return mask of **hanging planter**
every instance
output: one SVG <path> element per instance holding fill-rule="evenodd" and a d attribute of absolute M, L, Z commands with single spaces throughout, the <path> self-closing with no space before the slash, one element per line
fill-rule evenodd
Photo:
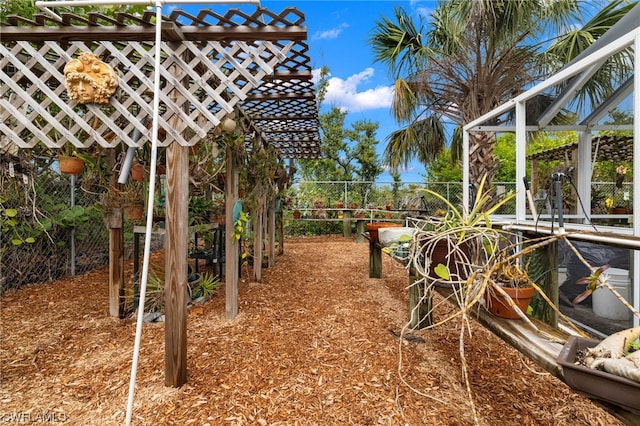
<path fill-rule="evenodd" d="M 131 168 L 131 176 L 133 180 L 138 181 L 142 181 L 144 178 L 144 171 L 145 173 L 144 166 L 141 164 L 134 164 Z"/>
<path fill-rule="evenodd" d="M 80 174 L 84 168 L 84 160 L 80 158 L 72 156 L 60 156 L 58 159 L 58 165 L 60 172 L 67 174 L 76 175 Z"/>

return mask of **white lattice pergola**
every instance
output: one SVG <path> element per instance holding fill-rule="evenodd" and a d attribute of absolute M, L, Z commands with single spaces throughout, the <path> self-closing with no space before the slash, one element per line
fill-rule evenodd
<path fill-rule="evenodd" d="M 1 26 L 0 63 L 0 133 L 0 147 L 12 143 L 21 148 L 30 148 L 39 143 L 55 148 L 70 143 L 77 147 L 87 147 L 96 143 L 104 147 L 141 146 L 152 141 L 146 125 L 153 113 L 152 106 L 154 59 L 154 14 L 148 11 L 142 17 L 121 13 L 114 18 L 91 12 L 87 18 L 63 13 L 61 23 L 46 14 L 38 15 L 32 21 L 13 15 Z M 204 9 L 195 17 L 177 9 L 162 20 L 160 125 L 169 136 L 158 144 L 165 147 L 175 141 L 182 146 L 193 146 L 214 129 L 225 116 L 235 110 L 248 120 L 249 134 L 256 135 L 277 148 L 283 158 L 316 158 L 320 155 L 317 115 L 306 37 L 303 13 L 290 7 L 279 14 L 260 8 L 250 15 L 233 8 L 223 15 Z M 91 51 L 119 72 L 120 87 L 107 107 L 95 104 L 81 105 L 69 100 L 64 85 L 63 67 L 82 51 Z M 137 141 L 133 137 L 135 128 L 143 134 Z M 96 116 L 100 124 L 94 129 L 90 124 Z M 170 98 L 171 89 L 178 91 Z"/>
<path fill-rule="evenodd" d="M 54 15 L 38 14 L 31 20 L 12 15 L 0 26 L 0 148 L 29 149 L 40 143 L 55 149 L 70 144 L 81 149 L 97 144 L 109 148 L 139 147 L 150 143 L 167 147 L 166 260 L 165 385 L 179 386 L 186 382 L 186 293 L 188 192 L 188 147 L 200 143 L 231 112 L 239 120 L 246 139 L 256 138 L 263 143 L 274 146 L 282 158 L 316 158 L 320 156 L 317 110 L 304 24 L 304 14 L 293 8 L 287 8 L 278 14 L 259 7 L 252 14 L 233 8 L 222 14 L 203 9 L 195 16 L 177 9 L 161 19 L 159 67 L 155 53 L 157 49 L 156 14 L 150 11 L 139 16 L 119 12 L 114 18 L 93 12 L 84 17 L 63 12 L 58 20 Z M 63 69 L 71 59 L 86 51 L 92 52 L 119 73 L 119 87 L 107 105 L 81 104 L 69 98 L 64 85 Z M 124 283 L 122 218 L 116 215 L 108 219 L 110 235 L 110 313 L 116 317 Z M 225 268 L 227 319 L 235 318 L 238 308 L 238 258 L 229 254 Z M 233 153 L 227 147 L 226 215 L 231 218 L 237 195 L 238 170 L 233 168 Z M 238 243 L 232 239 L 234 225 L 227 221 L 226 253 L 237 253 Z M 167 135 L 160 141 L 148 127 L 152 117 L 155 125 Z M 157 71 L 161 90 L 155 93 Z"/>

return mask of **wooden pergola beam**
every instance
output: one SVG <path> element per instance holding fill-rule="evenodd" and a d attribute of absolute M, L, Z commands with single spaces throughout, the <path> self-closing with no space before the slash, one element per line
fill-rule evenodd
<path fill-rule="evenodd" d="M 141 42 L 155 40 L 155 26 L 67 26 L 61 27 L 39 26 L 29 27 L 27 32 L 23 26 L 2 26 L 2 42 L 21 41 L 38 42 L 44 40 L 65 42 L 80 41 L 85 42 L 106 41 L 115 42 L 134 41 Z M 252 42 L 257 40 L 268 41 L 291 40 L 304 40 L 306 36 L 306 27 L 296 26 L 274 30 L 274 27 L 260 27 L 256 28 L 248 26 L 225 27 L 213 26 L 204 27 L 188 26 L 180 26 L 172 22 L 163 22 L 162 27 L 162 40 L 167 41 L 194 41 L 199 42 L 214 41 L 225 42 L 239 41 Z"/>

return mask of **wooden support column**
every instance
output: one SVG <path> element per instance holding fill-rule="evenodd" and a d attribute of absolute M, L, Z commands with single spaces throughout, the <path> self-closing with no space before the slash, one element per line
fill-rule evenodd
<path fill-rule="evenodd" d="M 179 387 L 187 382 L 187 312 L 186 308 L 187 282 L 187 264 L 188 224 L 186 219 L 188 215 L 189 183 L 188 167 L 189 163 L 188 147 L 179 145 L 176 141 L 167 147 L 166 201 L 165 282 L 165 361 L 166 365 L 165 386 Z"/>
<path fill-rule="evenodd" d="M 179 145 L 175 140 L 166 147 L 166 174 L 165 265 L 165 386 L 179 387 L 187 382 L 187 270 L 188 248 L 189 163 L 189 147 Z M 176 88 L 168 94 L 174 105 L 181 105 L 182 96 Z M 176 115 L 170 119 L 169 123 L 172 128 L 177 129 L 180 124 L 180 118 Z M 170 67 L 170 71 L 178 80 L 181 72 L 176 65 Z M 145 242 L 150 245 L 150 240 Z"/>
<path fill-rule="evenodd" d="M 362 219 L 356 219 L 356 241 L 359 242 L 363 242 L 364 238 L 363 234 L 365 231 L 366 220 Z"/>
<path fill-rule="evenodd" d="M 425 288 L 424 283 L 415 284 L 419 278 L 417 273 L 413 267 L 410 267 L 409 274 L 409 327 L 412 329 L 421 329 L 432 325 L 432 297 L 430 293 L 425 294 Z"/>
<path fill-rule="evenodd" d="M 351 229 L 352 221 L 353 214 L 351 210 L 344 210 L 343 217 L 343 237 L 347 238 L 351 237 L 352 233 Z"/>
<path fill-rule="evenodd" d="M 231 320 L 237 316 L 238 312 L 238 286 L 239 264 L 239 241 L 233 238 L 234 231 L 233 214 L 234 206 L 238 198 L 238 181 L 239 171 L 234 167 L 235 161 L 231 147 L 227 147 L 226 152 L 226 163 L 225 208 L 226 225 L 225 238 L 225 312 L 226 319 Z"/>
<path fill-rule="evenodd" d="M 262 276 L 263 242 L 264 206 L 264 197 L 263 197 L 256 201 L 258 202 L 254 219 L 254 226 L 253 230 L 254 234 L 253 249 L 253 273 L 255 282 L 262 282 Z"/>
<path fill-rule="evenodd" d="M 278 238 L 277 241 L 279 242 L 278 247 L 277 254 L 281 256 L 284 252 L 284 240 L 285 236 L 284 231 L 284 210 L 282 207 L 276 211 L 276 226 Z"/>
<path fill-rule="evenodd" d="M 275 210 L 275 206 L 273 202 L 268 206 L 267 215 L 267 230 L 268 252 L 268 260 L 267 264 L 269 268 L 275 266 Z"/>
<path fill-rule="evenodd" d="M 109 315 L 113 317 L 124 318 L 125 313 L 124 294 L 124 238 L 123 217 L 121 208 L 113 208 L 106 219 L 108 225 L 109 235 Z"/>
<path fill-rule="evenodd" d="M 370 241 L 369 246 L 370 246 L 369 253 L 369 278 L 382 278 L 382 254 L 381 247 L 373 241 Z"/>

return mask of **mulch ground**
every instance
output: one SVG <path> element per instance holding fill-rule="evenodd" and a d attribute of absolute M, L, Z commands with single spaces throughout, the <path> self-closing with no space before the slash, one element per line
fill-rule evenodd
<path fill-rule="evenodd" d="M 232 321 L 225 320 L 224 287 L 206 304 L 192 307 L 188 319 L 188 383 L 179 389 L 164 387 L 164 323 L 144 324 L 132 424 L 144 425 L 474 425 L 459 360 L 459 334 L 455 324 L 413 332 L 407 339 L 397 337 L 407 318 L 407 272 L 385 256 L 382 279 L 368 279 L 368 245 L 340 237 L 288 238 L 275 267 L 265 270 L 262 284 L 249 281 L 245 272 L 239 286 L 239 315 Z M 136 324 L 134 319 L 120 320 L 108 317 L 108 281 L 106 268 L 81 276 L 4 293 L 1 304 L 0 387 L 0 422 L 63 420 L 70 425 L 117 425 L 124 424 Z M 617 425 L 622 423 L 530 362 L 480 325 L 472 325 L 473 336 L 465 338 L 472 391 L 481 425 Z M 153 260 L 161 262 L 162 253 L 156 253 Z"/>

